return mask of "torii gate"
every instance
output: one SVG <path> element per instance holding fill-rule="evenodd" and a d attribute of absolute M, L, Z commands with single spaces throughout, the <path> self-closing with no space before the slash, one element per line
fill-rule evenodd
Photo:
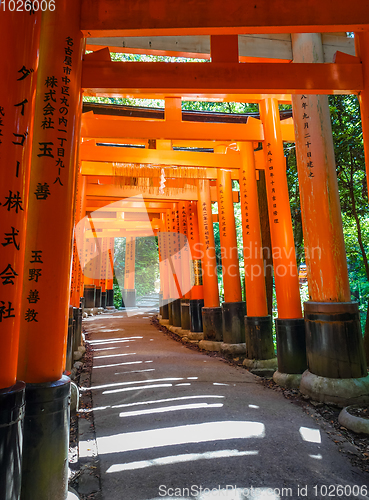
<path fill-rule="evenodd" d="M 356 306 L 350 300 L 327 102 L 322 94 L 358 92 L 360 98 L 365 150 L 368 165 L 369 152 L 368 145 L 369 17 L 364 0 L 357 0 L 354 9 L 343 0 L 337 0 L 333 12 L 327 2 L 312 0 L 302 18 L 293 0 L 258 0 L 251 5 L 239 0 L 226 5 L 218 0 L 194 3 L 191 10 L 180 0 L 158 0 L 153 10 L 145 0 L 129 4 L 113 0 L 80 1 L 61 0 L 56 7 L 50 0 L 47 11 L 12 12 L 6 0 L 1 5 L 2 77 L 0 83 L 2 99 L 0 103 L 1 159 L 2 263 L 2 294 L 0 298 L 1 341 L 0 366 L 1 406 L 6 409 L 0 440 L 8 443 L 8 435 L 14 436 L 2 458 L 0 487 L 5 498 L 20 498 L 20 439 L 20 422 L 26 397 L 26 415 L 24 435 L 22 498 L 47 498 L 51 493 L 56 500 L 66 498 L 67 404 L 70 381 L 64 376 L 72 240 L 81 112 L 81 88 L 88 94 L 165 98 L 212 99 L 247 101 L 252 94 L 261 96 L 262 121 L 273 173 L 282 170 L 281 134 L 276 136 L 277 102 L 270 94 L 292 93 L 305 242 L 308 249 L 323 248 L 321 256 L 307 260 L 311 300 L 305 304 L 308 369 L 300 389 L 320 400 L 332 400 L 331 385 L 339 401 L 368 398 L 368 381 Z M 210 35 L 211 62 L 178 64 L 156 63 L 117 63 L 93 54 L 83 60 L 84 38 L 114 36 L 164 36 Z M 239 62 L 238 35 L 261 33 L 292 33 L 292 65 L 281 62 Z M 318 32 L 333 32 L 352 31 L 357 33 L 355 55 L 338 54 L 334 63 L 325 63 Z M 228 196 L 232 173 L 218 166 L 209 165 L 222 173 L 218 194 L 226 214 L 231 215 L 232 199 Z M 52 460 L 46 465 L 41 449 L 47 449 Z M 161 157 L 173 160 L 173 152 L 167 151 Z M 269 198 L 274 195 L 273 179 L 269 186 Z M 43 437 L 36 430 L 42 425 Z M 41 349 L 44 357 L 41 364 L 39 358 Z M 349 322 L 350 336 L 345 334 Z M 287 214 L 284 204 L 280 213 Z M 36 460 L 35 449 L 42 459 Z"/>

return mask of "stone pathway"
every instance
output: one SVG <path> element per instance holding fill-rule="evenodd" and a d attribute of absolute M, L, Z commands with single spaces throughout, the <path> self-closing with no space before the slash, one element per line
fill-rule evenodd
<path fill-rule="evenodd" d="M 150 324 L 151 313 L 137 311 L 132 317 L 121 311 L 84 320 L 84 327 L 89 333 L 94 357 L 91 384 L 93 411 L 101 479 L 101 499 L 106 500 L 153 500 L 177 498 L 184 500 L 244 500 L 276 500 L 286 498 L 322 498 L 369 499 L 367 490 L 368 476 L 353 466 L 315 421 L 277 392 L 265 388 L 256 377 L 240 367 L 230 366 L 222 360 L 189 349 L 165 335 Z M 92 442 L 81 440 L 80 445 L 81 460 L 91 452 Z"/>

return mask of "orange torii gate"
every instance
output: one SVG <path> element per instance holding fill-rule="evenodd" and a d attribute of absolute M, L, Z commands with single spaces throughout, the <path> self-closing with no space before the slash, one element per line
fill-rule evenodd
<path fill-rule="evenodd" d="M 22 498 L 47 499 L 51 490 L 56 500 L 66 498 L 68 416 L 67 409 L 70 381 L 64 375 L 67 335 L 72 232 L 73 222 L 83 215 L 83 209 L 73 210 L 78 173 L 77 163 L 81 120 L 81 88 L 88 95 L 112 95 L 180 99 L 200 99 L 262 103 L 266 151 L 272 161 L 266 169 L 270 207 L 276 213 L 271 221 L 273 247 L 287 250 L 283 264 L 289 272 L 290 284 L 283 305 L 283 317 L 279 319 L 279 347 L 285 343 L 286 352 L 301 323 L 294 287 L 286 198 L 282 179 L 281 143 L 284 137 L 278 126 L 277 103 L 272 94 L 293 93 L 294 123 L 303 217 L 311 300 L 304 305 L 309 370 L 302 377 L 301 390 L 319 400 L 343 403 L 353 399 L 368 401 L 368 382 L 356 304 L 350 301 L 328 109 L 324 93 L 360 93 L 365 152 L 368 166 L 368 71 L 369 17 L 364 0 L 357 0 L 354 9 L 343 0 L 336 0 L 333 11 L 328 2 L 312 0 L 302 18 L 293 0 L 259 0 L 251 6 L 237 0 L 230 6 L 219 0 L 194 3 L 191 10 L 179 0 L 157 0 L 155 13 L 144 0 L 129 4 L 113 0 L 80 1 L 60 0 L 55 11 L 28 13 L 1 12 L 0 31 L 4 49 L 0 57 L 5 70 L 1 82 L 3 99 L 0 103 L 1 160 L 2 260 L 2 294 L 0 298 L 0 324 L 4 362 L 0 364 L 1 404 L 8 412 L 1 423 L 0 440 L 7 445 L 0 461 L 0 491 L 5 498 L 18 499 L 22 487 Z M 111 63 L 106 51 L 84 56 L 83 39 L 89 37 L 120 36 L 159 36 L 164 35 L 210 35 L 211 63 Z M 248 33 L 292 33 L 293 64 L 282 62 L 239 62 L 237 35 Z M 356 31 L 356 56 L 337 54 L 335 62 L 322 64 L 320 36 L 316 32 Z M 193 154 L 191 166 L 198 168 L 202 153 L 149 150 L 128 153 L 123 160 L 112 160 L 112 151 L 106 152 L 105 162 L 157 161 L 159 165 L 187 165 L 188 154 Z M 191 139 L 246 142 L 245 136 L 230 127 L 184 126 L 172 140 Z M 244 155 L 235 152 L 204 159 L 207 173 L 206 183 L 227 171 L 227 183 L 242 168 Z M 121 198 L 118 187 L 93 185 L 86 182 L 86 204 Z M 18 468 L 21 433 L 12 431 L 22 417 L 24 396 L 26 401 L 22 481 Z M 189 188 L 183 198 L 172 196 L 173 201 L 187 200 L 195 227 L 197 191 Z M 283 356 L 278 360 L 281 377 L 293 374 L 292 361 Z M 152 132 L 149 125 L 135 124 L 132 130 L 139 138 Z M 81 154 L 92 154 L 101 148 L 87 143 L 81 145 Z M 162 124 L 160 140 L 170 140 L 170 123 Z M 163 194 L 148 194 L 148 199 L 169 199 Z M 251 122 L 248 127 L 256 134 L 262 128 Z M 130 187 L 123 192 L 130 197 L 137 189 Z M 35 429 L 39 424 L 44 428 L 43 439 Z M 41 350 L 48 353 L 40 364 L 39 355 Z M 225 211 L 230 212 L 231 201 L 228 196 Z M 44 449 L 52 459 L 45 464 Z M 119 123 L 119 141 L 125 124 Z M 51 331 L 46 344 L 44 334 Z M 311 252 L 316 246 L 322 253 Z M 255 189 L 247 184 L 241 189 Z"/>

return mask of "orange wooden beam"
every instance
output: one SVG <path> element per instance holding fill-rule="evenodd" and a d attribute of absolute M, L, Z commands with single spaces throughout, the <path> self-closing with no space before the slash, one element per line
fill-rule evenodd
<path fill-rule="evenodd" d="M 363 90 L 363 78 L 361 64 L 348 64 L 326 63 L 322 64 L 306 63 L 293 64 L 273 63 L 155 63 L 129 62 L 89 62 L 85 61 L 83 67 L 82 87 L 90 94 L 112 94 L 129 93 L 138 96 L 142 93 L 191 93 L 200 97 L 202 93 L 209 94 L 252 94 L 256 93 L 269 94 L 287 93 L 298 94 L 320 94 L 353 93 Z"/>
<path fill-rule="evenodd" d="M 82 137 L 87 139 L 102 138 L 111 138 L 115 139 L 126 138 L 153 139 L 151 138 L 178 140 L 204 140 L 233 141 L 262 141 L 264 138 L 262 122 L 252 117 L 249 118 L 247 124 L 186 122 L 167 120 L 124 120 L 111 119 L 107 117 L 96 119 L 88 113 L 82 118 Z"/>
<path fill-rule="evenodd" d="M 91 37 L 114 36 L 126 36 L 223 34 L 317 32 L 357 31 L 369 29 L 369 11 L 367 7 L 367 0 L 356 0 L 354 6 L 345 0 L 337 0 L 333 3 L 319 0 L 311 0 L 307 3 L 302 0 L 255 0 L 249 3 L 242 0 L 234 0 L 227 2 L 216 0 L 183 2 L 182 0 L 137 0 L 133 2 L 122 2 L 118 0 L 82 0 L 81 19 L 81 28 L 85 36 Z"/>
<path fill-rule="evenodd" d="M 200 167 L 226 168 L 230 169 L 239 168 L 240 164 L 240 157 L 239 152 L 231 150 L 226 154 L 179 151 L 144 149 L 124 148 L 104 146 L 95 146 L 93 142 L 83 142 L 80 147 L 80 161 L 97 161 L 124 163 L 135 163 L 159 165 Z"/>

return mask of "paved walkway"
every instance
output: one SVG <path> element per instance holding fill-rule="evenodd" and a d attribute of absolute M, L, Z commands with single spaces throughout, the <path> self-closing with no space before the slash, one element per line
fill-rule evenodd
<path fill-rule="evenodd" d="M 124 312 L 91 317 L 84 321 L 84 327 L 91 335 L 91 343 L 94 350 L 94 364 L 92 376 L 92 390 L 97 446 L 100 463 L 103 500 L 155 500 L 172 498 L 206 500 L 220 499 L 229 500 L 275 500 L 285 498 L 369 498 L 365 492 L 368 476 L 350 465 L 349 461 L 313 419 L 278 393 L 263 387 L 258 379 L 244 369 L 228 365 L 223 361 L 189 349 L 165 335 L 150 324 L 150 312 L 128 317 Z M 336 485 L 346 486 L 344 493 Z M 82 455 L 86 443 L 81 442 Z"/>

